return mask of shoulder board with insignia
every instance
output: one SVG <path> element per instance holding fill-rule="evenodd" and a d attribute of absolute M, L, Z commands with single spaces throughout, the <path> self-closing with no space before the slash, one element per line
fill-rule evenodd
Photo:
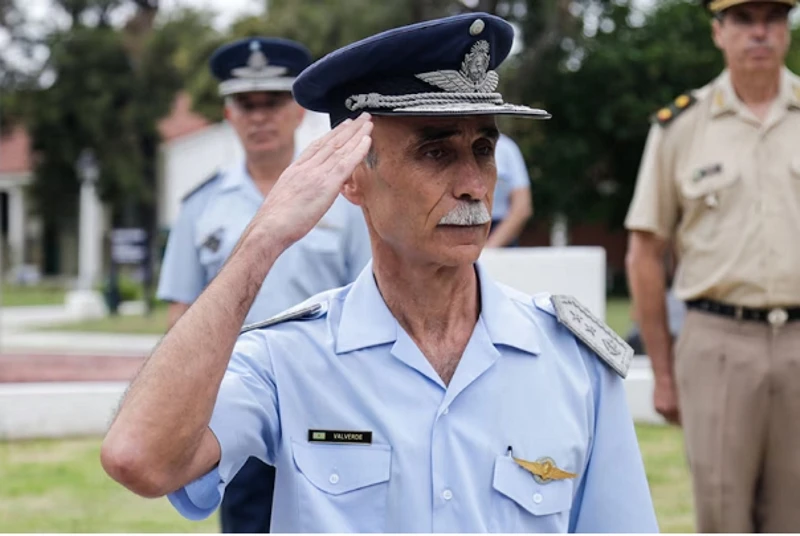
<path fill-rule="evenodd" d="M 606 324 L 591 313 L 588 309 L 572 296 L 557 295 L 550 298 L 555 310 L 559 322 L 566 327 L 622 377 L 626 377 L 634 355 L 634 350 Z"/>
<path fill-rule="evenodd" d="M 309 320 L 318 318 L 324 315 L 327 311 L 327 302 L 320 302 L 295 310 L 290 310 L 263 321 L 244 326 L 240 332 L 240 335 L 254 330 L 261 329 L 289 321 L 300 320 Z"/>
<path fill-rule="evenodd" d="M 692 93 L 685 93 L 674 99 L 674 101 L 660 109 L 653 115 L 652 120 L 659 123 L 662 127 L 667 125 L 671 122 L 678 116 L 693 105 L 698 100 Z"/>
<path fill-rule="evenodd" d="M 197 193 L 216 180 L 221 177 L 220 172 L 216 172 L 208 178 L 202 181 L 200 184 L 193 188 L 181 198 L 181 201 L 184 202 Z"/>

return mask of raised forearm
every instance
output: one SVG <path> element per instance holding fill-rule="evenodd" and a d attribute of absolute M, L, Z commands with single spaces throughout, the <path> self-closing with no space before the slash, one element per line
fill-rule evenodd
<path fill-rule="evenodd" d="M 101 456 L 103 466 L 113 478 L 141 495 L 158 497 L 211 470 L 220 459 L 221 447 L 208 426 L 231 354 L 245 318 L 266 276 L 277 258 L 285 249 L 308 233 L 330 207 L 346 180 L 366 155 L 370 145 L 371 120 L 367 113 L 357 120 L 345 122 L 309 147 L 280 177 L 268 197 L 243 234 L 225 266 L 196 301 L 180 318 L 153 352 L 133 382 L 104 441 Z"/>
<path fill-rule="evenodd" d="M 222 378 L 245 317 L 269 270 L 283 248 L 282 243 L 270 243 L 270 236 L 262 237 L 246 231 L 237 249 L 219 274 L 193 305 L 185 312 L 153 352 L 133 382 L 107 435 L 103 446 L 116 451 L 109 459 L 138 460 L 127 464 L 134 465 L 147 481 L 165 480 L 164 485 L 169 486 L 172 479 L 179 479 L 192 462 L 206 432 Z M 209 470 L 217 460 L 208 460 Z"/>

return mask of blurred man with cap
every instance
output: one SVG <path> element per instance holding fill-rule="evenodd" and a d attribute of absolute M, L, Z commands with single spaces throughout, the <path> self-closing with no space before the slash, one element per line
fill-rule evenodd
<path fill-rule="evenodd" d="M 245 159 L 201 184 L 184 198 L 179 216 L 171 231 L 162 268 L 158 296 L 169 303 L 170 326 L 175 324 L 227 261 L 242 233 L 295 155 L 295 132 L 304 117 L 304 110 L 292 99 L 291 88 L 296 76 L 311 63 L 310 53 L 301 44 L 278 38 L 248 38 L 222 46 L 211 56 L 210 69 L 219 82 L 219 93 L 225 100 L 224 114 L 244 148 Z M 340 196 L 310 233 L 286 250 L 274 264 L 243 321 L 249 323 L 269 317 L 315 294 L 353 281 L 370 258 L 369 240 L 363 216 L 357 207 Z M 228 487 L 221 509 L 222 532 L 248 533 L 269 532 L 275 473 L 274 468 L 252 457 Z"/>
<path fill-rule="evenodd" d="M 650 532 L 658 529 L 622 381 L 633 353 L 618 336 L 572 297 L 543 294 L 531 297 L 494 282 L 477 262 L 487 238 L 496 172 L 493 149 L 499 136 L 494 116 L 502 114 L 545 119 L 547 112 L 504 102 L 496 70 L 510 50 L 514 29 L 498 16 L 476 13 L 425 22 L 385 32 L 335 51 L 306 70 L 293 85 L 294 96 L 305 108 L 329 113 L 335 130 L 311 146 L 286 170 L 244 234 L 226 266 L 154 352 L 133 384 L 104 442 L 102 460 L 110 475 L 137 493 L 148 496 L 168 495 L 173 505 L 189 519 L 210 516 L 244 460 L 252 454 L 278 467 L 272 528 L 282 532 Z M 308 232 L 340 192 L 364 211 L 374 257 L 352 285 L 320 294 L 280 316 L 240 332 L 239 326 L 264 277 L 282 251 Z"/>
<path fill-rule="evenodd" d="M 699 532 L 800 532 L 800 368 L 800 162 L 800 79 L 783 66 L 790 41 L 789 13 L 796 0 L 753 1 L 741 0 L 708 0 L 704 3 L 711 14 L 713 39 L 725 58 L 727 69 L 707 86 L 680 96 L 657 113 L 646 147 L 626 225 L 631 230 L 628 257 L 629 279 L 645 345 L 655 376 L 654 407 L 669 421 L 683 425 L 693 483 Z M 686 302 L 688 311 L 674 349 L 669 334 L 664 303 L 664 253 L 674 246 L 679 260 L 673 288 L 678 298 Z"/>

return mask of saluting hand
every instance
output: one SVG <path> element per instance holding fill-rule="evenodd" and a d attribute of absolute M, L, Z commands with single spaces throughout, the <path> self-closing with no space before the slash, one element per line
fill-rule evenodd
<path fill-rule="evenodd" d="M 373 126 L 370 115 L 365 113 L 354 120 L 346 120 L 324 136 L 312 143 L 281 175 L 267 197 L 256 218 L 268 222 L 271 233 L 287 247 L 304 236 L 317 224 L 334 202 L 343 184 L 351 175 L 357 166 L 367 155 L 371 142 L 370 134 Z"/>

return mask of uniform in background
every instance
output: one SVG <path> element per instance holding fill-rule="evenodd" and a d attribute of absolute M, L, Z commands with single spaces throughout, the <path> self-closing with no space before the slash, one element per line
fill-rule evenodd
<path fill-rule="evenodd" d="M 800 321 L 800 150 L 800 79 L 784 68 L 780 74 L 778 93 L 763 123 L 738 97 L 728 70 L 703 88 L 678 97 L 674 103 L 660 111 L 648 139 L 626 225 L 629 230 L 648 232 L 675 243 L 679 260 L 673 288 L 678 299 L 687 302 L 688 312 L 674 350 L 674 373 L 693 484 L 699 532 L 800 532 Z M 743 1 L 710 2 L 709 7 L 714 14 Z M 723 24 L 739 24 L 734 20 L 725 20 Z"/>

